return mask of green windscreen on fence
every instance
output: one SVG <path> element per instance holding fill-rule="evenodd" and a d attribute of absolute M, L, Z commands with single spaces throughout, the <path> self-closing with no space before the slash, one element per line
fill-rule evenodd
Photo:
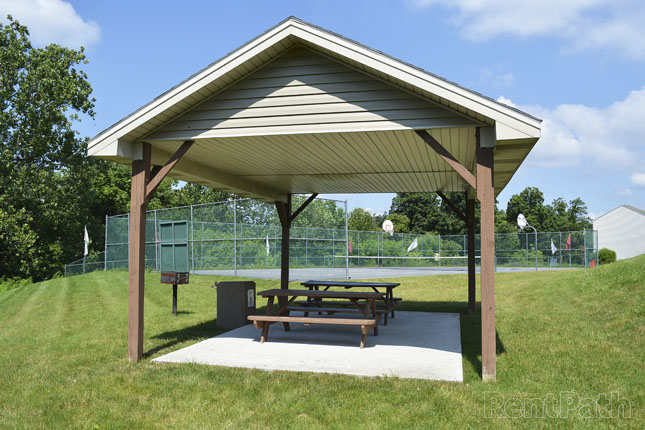
<path fill-rule="evenodd" d="M 188 249 L 189 251 L 188 221 L 167 221 L 159 223 L 160 271 L 164 272 L 168 271 L 173 272 L 190 272 Z"/>

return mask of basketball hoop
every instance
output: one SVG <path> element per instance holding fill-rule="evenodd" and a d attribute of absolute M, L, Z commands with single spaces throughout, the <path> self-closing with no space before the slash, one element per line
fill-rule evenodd
<path fill-rule="evenodd" d="M 517 218 L 517 224 L 520 230 L 521 231 L 528 226 L 528 223 L 524 215 L 520 213 Z"/>
<path fill-rule="evenodd" d="M 394 227 L 392 221 L 388 220 L 385 220 L 383 223 L 382 227 L 385 232 L 389 233 L 390 236 L 392 236 L 394 232 Z"/>

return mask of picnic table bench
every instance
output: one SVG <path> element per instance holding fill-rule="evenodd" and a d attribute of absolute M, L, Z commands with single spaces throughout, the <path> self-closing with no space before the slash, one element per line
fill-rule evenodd
<path fill-rule="evenodd" d="M 398 302 L 402 300 L 400 297 L 393 297 L 393 289 L 401 284 L 399 283 L 375 282 L 341 281 L 310 280 L 300 283 L 311 290 L 324 291 L 329 291 L 330 287 L 335 287 L 347 289 L 356 288 L 366 288 L 383 295 L 378 299 L 383 301 L 384 307 L 375 309 L 377 314 L 384 314 L 384 325 L 387 325 L 388 317 L 389 313 L 393 319 L 395 316 L 395 307 Z M 354 308 L 347 308 L 347 303 L 342 303 L 323 301 L 322 299 L 310 298 L 305 302 L 297 302 L 301 307 L 314 308 L 318 312 L 343 312 L 342 306 L 346 308 L 345 312 L 354 312 Z M 342 308 L 331 308 L 323 306 L 328 305 L 340 306 Z M 378 290 L 386 289 L 384 293 Z"/>
<path fill-rule="evenodd" d="M 383 297 L 383 293 L 370 292 L 328 291 L 281 289 L 272 289 L 259 292 L 258 296 L 267 298 L 266 315 L 249 315 L 248 320 L 253 321 L 255 327 L 262 330 L 261 343 L 267 342 L 270 325 L 276 322 L 283 322 L 286 331 L 290 331 L 289 323 L 303 323 L 307 325 L 315 324 L 360 325 L 362 334 L 360 348 L 364 348 L 369 331 L 374 330 L 374 336 L 378 335 L 378 324 L 380 317 L 376 311 L 375 301 Z M 342 318 L 334 317 L 332 313 L 325 317 L 295 316 L 289 315 L 292 310 L 290 306 L 298 296 L 307 299 L 335 299 L 346 300 L 358 311 L 362 314 L 363 318 Z M 274 315 L 274 301 L 276 297 L 282 297 L 287 298 Z"/>

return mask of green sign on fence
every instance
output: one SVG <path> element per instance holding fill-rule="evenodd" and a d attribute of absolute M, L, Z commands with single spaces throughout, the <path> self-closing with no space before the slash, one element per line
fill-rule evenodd
<path fill-rule="evenodd" d="M 188 237 L 188 229 L 189 221 L 164 221 L 159 223 L 160 264 L 160 271 L 165 272 L 189 272 Z"/>

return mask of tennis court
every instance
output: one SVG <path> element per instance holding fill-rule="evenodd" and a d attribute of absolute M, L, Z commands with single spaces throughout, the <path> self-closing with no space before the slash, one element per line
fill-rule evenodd
<path fill-rule="evenodd" d="M 304 281 L 312 279 L 374 279 L 456 274 L 467 274 L 467 267 L 463 265 L 451 265 L 450 258 L 444 258 L 443 265 L 438 265 L 433 259 L 434 265 L 424 265 L 424 259 L 418 259 L 418 265 L 387 265 L 390 260 L 401 260 L 401 258 L 370 258 L 371 264 L 378 264 L 373 266 L 357 266 L 329 268 L 328 267 L 290 268 L 289 275 L 289 281 Z M 207 275 L 232 276 L 246 278 L 276 280 L 280 278 L 280 268 L 241 269 L 236 270 L 230 269 L 208 270 L 195 270 L 194 274 Z M 537 271 L 534 266 L 528 267 L 498 266 L 495 271 L 499 273 Z M 576 267 L 540 267 L 538 271 L 567 270 L 575 268 Z M 456 262 L 461 262 L 462 258 L 455 258 Z M 475 272 L 479 273 L 480 269 L 478 265 Z"/>

